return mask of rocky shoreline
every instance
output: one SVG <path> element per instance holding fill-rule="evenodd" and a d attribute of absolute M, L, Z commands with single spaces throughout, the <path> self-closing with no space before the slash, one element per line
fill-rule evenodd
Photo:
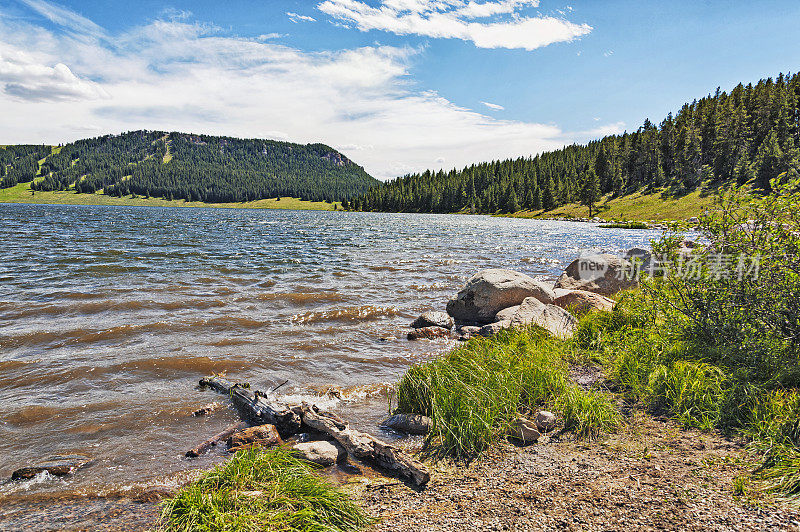
<path fill-rule="evenodd" d="M 447 304 L 446 312 L 432 311 L 424 313 L 411 324 L 412 331 L 407 334 L 409 340 L 444 338 L 449 337 L 464 341 L 476 336 L 490 336 L 508 328 L 538 326 L 559 338 L 571 338 L 578 321 L 570 311 L 585 312 L 591 310 L 612 311 L 616 302 L 607 296 L 638 286 L 638 269 L 651 263 L 653 258 L 648 251 L 635 247 L 622 256 L 607 254 L 591 254 L 580 257 L 571 262 L 552 287 L 522 273 L 505 269 L 489 269 L 475 274 Z"/>

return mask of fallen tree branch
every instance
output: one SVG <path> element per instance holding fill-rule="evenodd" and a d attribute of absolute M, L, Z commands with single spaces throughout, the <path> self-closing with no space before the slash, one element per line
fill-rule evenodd
<path fill-rule="evenodd" d="M 360 432 L 351 428 L 340 418 L 332 414 L 320 411 L 316 406 L 303 403 L 300 408 L 303 423 L 311 428 L 328 434 L 341 444 L 346 450 L 356 458 L 369 460 L 388 470 L 396 471 L 400 476 L 408 479 L 418 486 L 426 484 L 430 478 L 430 474 L 425 465 L 414 459 L 402 450 L 381 441 L 368 434 Z"/>
<path fill-rule="evenodd" d="M 246 428 L 247 424 L 243 422 L 237 424 L 228 426 L 224 430 L 185 453 L 185 457 L 198 457 L 207 452 L 210 448 L 218 443 L 227 439 L 240 430 Z"/>
<path fill-rule="evenodd" d="M 300 416 L 288 408 L 279 406 L 269 402 L 263 394 L 255 392 L 216 376 L 200 379 L 200 385 L 210 387 L 216 391 L 229 395 L 235 407 L 242 417 L 254 424 L 270 424 L 275 426 L 283 439 L 299 432 L 301 424 Z"/>

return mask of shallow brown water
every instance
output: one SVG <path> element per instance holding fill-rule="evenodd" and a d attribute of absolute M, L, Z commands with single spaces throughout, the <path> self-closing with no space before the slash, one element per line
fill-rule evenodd
<path fill-rule="evenodd" d="M 195 387 L 200 377 L 215 371 L 265 390 L 289 379 L 278 393 L 287 400 L 296 400 L 333 385 L 346 390 L 342 400 L 324 399 L 324 407 L 338 410 L 362 428 L 381 435 L 377 425 L 386 412 L 385 386 L 397 380 L 411 363 L 434 356 L 452 344 L 404 341 L 406 325 L 423 310 L 443 308 L 449 296 L 473 273 L 486 267 L 506 267 L 551 279 L 583 249 L 612 252 L 649 244 L 652 232 L 602 229 L 586 224 L 463 216 L 250 210 L 14 205 L 0 205 L 0 478 L 8 478 L 13 470 L 52 454 L 88 454 L 95 462 L 65 481 L 41 477 L 29 482 L 0 484 L 0 507 L 46 496 L 126 494 L 147 485 L 177 483 L 176 473 L 221 461 L 220 453 L 189 462 L 182 453 L 237 418 L 227 407 L 204 419 L 189 414 L 204 404 L 225 399 Z M 0 530 L 7 524 L 0 509 Z M 390 335 L 400 340 L 380 341 Z"/>

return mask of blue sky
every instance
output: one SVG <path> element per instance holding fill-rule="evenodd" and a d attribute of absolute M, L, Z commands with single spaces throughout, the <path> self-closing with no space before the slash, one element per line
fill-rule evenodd
<path fill-rule="evenodd" d="M 660 1 L 437 0 L 179 1 L 92 1 L 0 0 L 0 142 L 62 142 L 99 134 L 142 128 L 176 130 L 309 142 L 324 142 L 340 149 L 380 179 L 422 169 L 460 167 L 471 162 L 531 154 L 639 126 L 646 117 L 658 122 L 669 112 L 714 90 L 798 69 L 800 49 L 796 42 L 800 2 Z"/>

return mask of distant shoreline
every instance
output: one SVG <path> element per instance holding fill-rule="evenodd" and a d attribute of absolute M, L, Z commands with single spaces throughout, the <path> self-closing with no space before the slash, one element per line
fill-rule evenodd
<path fill-rule="evenodd" d="M 5 189 L 0 189 L 0 204 L 78 205 L 97 206 L 138 206 L 184 208 L 215 208 L 260 209 L 313 210 L 333 211 L 342 208 L 340 203 L 315 202 L 307 201 L 296 198 L 283 197 L 235 203 L 209 203 L 197 201 L 189 202 L 182 199 L 174 200 L 168 200 L 161 198 L 149 198 L 128 196 L 120 198 L 99 193 L 92 194 L 76 193 L 72 190 L 62 191 L 35 191 L 32 195 L 29 183 L 24 183 Z"/>

